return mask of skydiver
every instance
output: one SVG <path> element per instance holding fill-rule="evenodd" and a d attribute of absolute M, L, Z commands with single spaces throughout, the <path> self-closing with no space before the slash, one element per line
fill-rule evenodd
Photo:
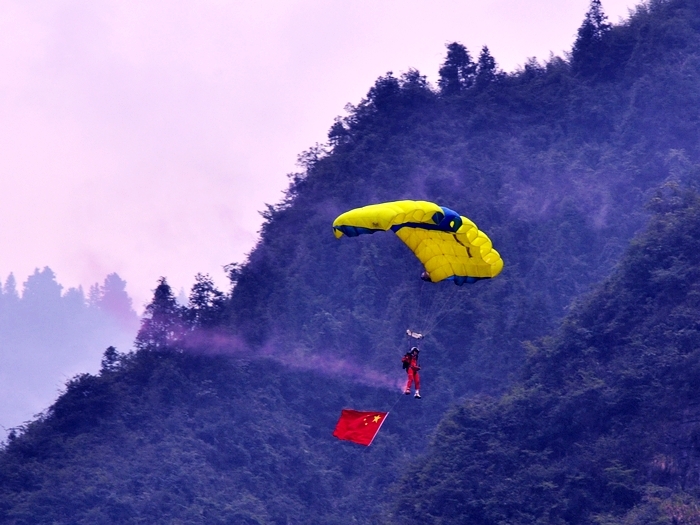
<path fill-rule="evenodd" d="M 403 366 L 407 373 L 407 383 L 404 392 L 405 395 L 410 395 L 411 391 L 411 385 L 415 380 L 415 393 L 414 397 L 417 399 L 421 399 L 419 390 L 420 386 L 420 378 L 418 373 L 421 368 L 418 364 L 419 349 L 416 347 L 412 347 L 410 352 L 406 353 L 402 359 Z"/>

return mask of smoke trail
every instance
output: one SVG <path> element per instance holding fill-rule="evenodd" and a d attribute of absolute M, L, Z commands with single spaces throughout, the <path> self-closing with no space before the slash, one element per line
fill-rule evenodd
<path fill-rule="evenodd" d="M 347 360 L 316 354 L 311 355 L 301 349 L 293 350 L 284 349 L 273 342 L 269 342 L 259 348 L 253 348 L 237 335 L 228 333 L 222 330 L 211 329 L 205 330 L 201 329 L 189 333 L 181 339 L 178 346 L 188 352 L 210 355 L 232 355 L 246 357 L 258 357 L 271 359 L 293 369 L 317 372 L 327 376 L 337 377 L 357 383 L 379 388 L 394 389 L 401 389 L 403 385 L 403 379 L 400 375 L 391 376 Z"/>

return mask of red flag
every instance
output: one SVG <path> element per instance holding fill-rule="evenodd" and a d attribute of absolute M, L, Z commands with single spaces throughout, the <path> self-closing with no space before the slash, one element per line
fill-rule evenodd
<path fill-rule="evenodd" d="M 369 446 L 372 442 L 387 416 L 388 412 L 367 412 L 343 409 L 333 434 L 337 438 L 343 440 L 348 440 L 362 445 Z"/>

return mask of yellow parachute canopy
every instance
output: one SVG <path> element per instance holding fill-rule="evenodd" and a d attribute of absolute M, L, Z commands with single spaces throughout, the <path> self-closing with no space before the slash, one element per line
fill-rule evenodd
<path fill-rule="evenodd" d="M 470 220 L 449 209 L 430 202 L 405 200 L 371 205 L 351 210 L 340 215 L 333 223 L 334 233 L 337 239 L 345 235 L 350 237 L 382 231 L 392 230 L 413 252 L 423 265 L 431 281 L 453 280 L 457 284 L 470 283 L 480 279 L 496 277 L 501 271 L 504 265 L 500 255 L 492 246 L 491 240 Z"/>

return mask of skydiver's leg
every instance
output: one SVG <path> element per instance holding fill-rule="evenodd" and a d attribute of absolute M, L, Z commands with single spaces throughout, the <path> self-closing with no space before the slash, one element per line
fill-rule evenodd
<path fill-rule="evenodd" d="M 420 393 L 420 378 L 419 373 L 417 370 L 414 375 L 415 385 L 415 397 L 419 399 L 421 398 Z"/>
<path fill-rule="evenodd" d="M 407 383 L 404 392 L 407 395 L 411 394 L 410 393 L 411 386 L 413 382 L 414 375 L 413 370 L 409 368 L 407 371 Z"/>

